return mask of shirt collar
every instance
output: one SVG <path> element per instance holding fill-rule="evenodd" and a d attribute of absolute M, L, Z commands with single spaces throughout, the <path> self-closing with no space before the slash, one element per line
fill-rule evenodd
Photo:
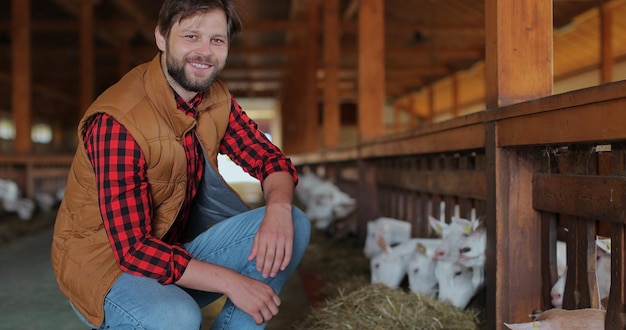
<path fill-rule="evenodd" d="M 173 90 L 174 95 L 178 109 L 182 111 L 187 115 L 195 118 L 198 112 L 197 109 L 198 106 L 202 100 L 203 93 L 201 92 L 196 94 L 196 96 L 188 102 L 183 99 L 177 92 Z"/>

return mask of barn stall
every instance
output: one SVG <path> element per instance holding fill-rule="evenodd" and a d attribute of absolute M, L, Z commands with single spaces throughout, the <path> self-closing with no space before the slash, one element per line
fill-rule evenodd
<path fill-rule="evenodd" d="M 621 200 L 624 195 L 624 131 L 620 123 L 625 119 L 624 106 L 626 84 L 622 81 L 552 96 L 552 66 L 544 56 L 552 51 L 550 39 L 524 37 L 517 27 L 524 27 L 529 20 L 537 20 L 535 30 L 551 30 L 550 19 L 533 10 L 534 6 L 520 10 L 514 4 L 487 1 L 486 110 L 392 135 L 363 139 L 353 147 L 329 148 L 320 152 L 302 153 L 292 157 L 300 167 L 321 167 L 329 178 L 358 199 L 358 235 L 365 237 L 365 223 L 380 216 L 398 217 L 413 223 L 414 237 L 427 236 L 427 214 L 438 215 L 441 201 L 445 202 L 444 214 L 451 216 L 458 207 L 462 216 L 469 217 L 472 208 L 485 217 L 488 233 L 486 274 L 488 327 L 502 329 L 505 323 L 527 322 L 533 311 L 550 309 L 550 287 L 556 280 L 556 241 L 560 238 L 567 242 L 568 279 L 563 307 L 570 309 L 600 308 L 595 277 L 596 235 L 611 237 L 611 289 L 607 304 L 605 329 L 622 329 L 626 326 L 624 278 L 625 204 Z M 375 129 L 376 123 L 359 121 L 359 132 L 364 134 Z M 376 101 L 363 92 L 361 102 Z"/>
<path fill-rule="evenodd" d="M 360 237 L 365 237 L 365 222 L 383 216 L 405 219 L 413 224 L 413 237 L 428 237 L 427 214 L 438 215 L 443 200 L 447 219 L 459 208 L 461 216 L 470 218 L 472 209 L 484 216 L 488 232 L 486 275 L 487 297 L 486 314 L 492 327 L 497 328 L 505 322 L 524 322 L 534 310 L 550 309 L 550 288 L 556 281 L 556 238 L 565 239 L 568 247 L 568 280 L 563 307 L 570 309 L 591 307 L 601 308 L 596 293 L 595 272 L 595 235 L 610 237 L 612 270 L 611 289 L 607 307 L 606 329 L 620 329 L 624 328 L 624 241 L 626 230 L 624 219 L 626 188 L 624 143 L 626 135 L 618 119 L 611 125 L 604 118 L 624 118 L 623 110 L 626 105 L 626 82 L 618 82 L 580 91 L 552 96 L 502 107 L 433 125 L 407 133 L 382 138 L 354 147 L 292 157 L 300 166 L 323 167 L 329 178 L 357 198 Z"/>
<path fill-rule="evenodd" d="M 395 118 L 394 133 L 388 133 L 381 118 L 386 94 L 384 82 L 392 83 L 381 68 L 388 67 L 382 53 L 384 22 L 381 17 L 385 2 L 371 0 L 356 6 L 341 4 L 345 14 L 353 19 L 356 13 L 367 23 L 341 28 L 367 37 L 358 50 L 358 90 L 347 91 L 358 105 L 358 140 L 348 146 L 339 146 L 339 123 L 331 106 L 346 95 L 332 92 L 340 89 L 337 60 L 341 54 L 329 44 L 323 46 L 329 50 L 323 99 L 324 125 L 319 127 L 316 114 L 314 71 L 305 71 L 307 84 L 297 84 L 303 77 L 286 77 L 289 86 L 281 92 L 284 149 L 301 169 L 305 166 L 324 168 L 328 176 L 358 200 L 358 231 L 363 238 L 365 222 L 382 215 L 404 219 L 414 224 L 412 236 L 427 235 L 427 214 L 441 214 L 438 209 L 444 201 L 446 218 L 458 211 L 466 217 L 474 210 L 485 217 L 488 229 L 487 304 L 489 328 L 502 328 L 504 322 L 524 322 L 533 310 L 549 308 L 549 287 L 556 279 L 554 247 L 556 239 L 566 240 L 568 247 L 568 283 L 563 307 L 570 309 L 599 307 L 601 303 L 593 293 L 597 285 L 593 277 L 595 253 L 592 242 L 598 234 L 612 238 L 612 284 L 607 306 L 606 329 L 620 329 L 625 327 L 624 268 L 624 142 L 626 135 L 620 125 L 624 117 L 624 81 L 612 82 L 611 43 L 603 42 L 597 52 L 602 54 L 596 69 L 601 72 L 599 86 L 554 95 L 554 69 L 552 41 L 552 10 L 568 1 L 486 1 L 478 8 L 484 10 L 484 94 L 477 97 L 483 108 L 463 116 L 456 96 L 436 95 L 437 79 L 420 77 L 412 88 L 432 87 L 418 103 L 430 98 L 432 104 L 416 108 L 398 101 L 397 106 L 426 113 L 410 113 L 410 124 Z M 2 75 L 3 87 L 11 80 L 12 110 L 19 119 L 15 144 L 2 159 L 2 174 L 17 181 L 27 197 L 40 190 L 53 191 L 62 184 L 71 156 L 49 156 L 32 146 L 26 125 L 31 119 L 29 98 L 18 97 L 33 90 L 38 102 L 53 104 L 43 116 L 59 120 L 55 108 L 69 108 L 69 128 L 93 97 L 95 70 L 104 68 L 119 74 L 110 64 L 94 66 L 88 61 L 81 62 L 81 74 L 74 77 L 62 76 L 67 82 L 81 78 L 81 86 L 91 87 L 64 94 L 39 82 L 33 86 L 17 77 L 29 73 L 28 57 L 17 56 L 11 68 L 21 75 Z M 93 31 L 94 16 L 86 14 L 95 4 L 87 1 L 82 8 L 67 1 L 56 1 L 73 15 L 84 17 L 82 30 Z M 451 98 L 453 119 L 437 122 L 435 111 L 441 99 Z M 602 12 L 623 5 L 623 1 L 581 2 Z M 28 40 L 15 38 L 12 49 L 17 54 L 30 54 Z M 26 1 L 14 0 L 13 15 L 25 15 L 29 9 Z M 80 47 L 80 58 L 94 56 L 87 42 Z M 55 138 L 55 149 L 67 151 L 68 145 L 63 138 Z M 49 21 L 33 25 L 35 30 L 49 29 L 55 23 Z M 258 25 L 261 29 L 272 30 L 295 25 Z M 66 128 L 54 134 L 73 137 L 73 130 Z M 315 11 L 315 1 L 299 4 L 310 11 Z M 9 105 L 9 88 L 4 88 L 2 101 Z M 320 29 L 314 23 L 294 30 Z M 289 68 L 296 72 L 302 63 L 292 62 Z M 300 48 L 304 51 L 315 50 L 303 41 Z M 239 48 L 232 56 L 240 56 L 248 48 Z M 118 71 L 123 71 L 131 64 L 128 58 Z M 108 77 L 99 84 L 111 83 L 115 79 Z M 57 31 L 74 29 L 63 24 Z M 451 74 L 446 68 L 437 78 Z M 304 100 L 304 111 L 289 111 L 300 107 Z M 612 33 L 603 28 L 603 39 Z M 403 28 L 400 24 L 395 26 L 394 34 Z M 406 93 L 411 89 L 405 86 L 398 89 Z M 333 31 L 332 22 L 323 28 Z M 609 21 L 610 15 L 602 15 L 604 22 Z M 465 90 L 473 81 L 457 89 Z M 311 58 L 295 52 L 310 62 Z M 613 42 L 613 48 L 623 44 Z M 311 16 L 297 16 L 305 20 Z"/>

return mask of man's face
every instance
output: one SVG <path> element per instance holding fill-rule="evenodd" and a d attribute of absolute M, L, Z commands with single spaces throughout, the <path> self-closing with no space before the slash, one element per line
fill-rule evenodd
<path fill-rule="evenodd" d="M 157 45 L 162 52 L 162 63 L 167 69 L 166 75 L 170 84 L 183 97 L 192 96 L 199 92 L 207 90 L 216 78 L 223 68 L 228 54 L 228 45 L 227 24 L 224 12 L 220 10 L 213 10 L 206 13 L 189 17 L 172 26 L 170 34 L 168 39 L 156 32 Z"/>

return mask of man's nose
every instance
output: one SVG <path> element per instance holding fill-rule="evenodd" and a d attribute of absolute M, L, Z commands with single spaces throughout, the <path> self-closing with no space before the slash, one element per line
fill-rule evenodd
<path fill-rule="evenodd" d="M 206 40 L 208 41 L 203 41 L 199 43 L 195 50 L 196 53 L 201 55 L 208 56 L 212 55 L 214 51 L 213 49 L 213 45 L 211 44 L 210 40 Z"/>

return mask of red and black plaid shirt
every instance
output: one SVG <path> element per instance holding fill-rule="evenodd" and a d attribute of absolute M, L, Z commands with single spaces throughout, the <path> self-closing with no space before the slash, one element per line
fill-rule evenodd
<path fill-rule="evenodd" d="M 187 192 L 177 219 L 162 240 L 153 237 L 151 233 L 152 202 L 146 175 L 146 160 L 138 145 L 124 127 L 108 114 L 98 114 L 90 123 L 84 138 L 85 147 L 95 171 L 99 194 L 99 203 L 104 224 L 115 256 L 121 269 L 126 272 L 136 275 L 154 278 L 163 284 L 174 283 L 180 278 L 192 257 L 184 248 L 182 237 L 189 213 L 191 202 L 195 195 L 203 172 L 204 158 L 193 130 L 185 135 L 183 145 L 187 158 L 188 179 Z M 219 148 L 220 153 L 226 154 L 243 168 L 247 172 L 262 182 L 267 175 L 279 171 L 289 172 L 297 180 L 296 168 L 257 128 L 256 124 L 242 110 L 233 98 L 228 128 Z M 196 107 L 202 99 L 199 93 L 189 104 L 174 93 L 178 107 L 188 115 L 195 118 L 197 114 Z"/>

